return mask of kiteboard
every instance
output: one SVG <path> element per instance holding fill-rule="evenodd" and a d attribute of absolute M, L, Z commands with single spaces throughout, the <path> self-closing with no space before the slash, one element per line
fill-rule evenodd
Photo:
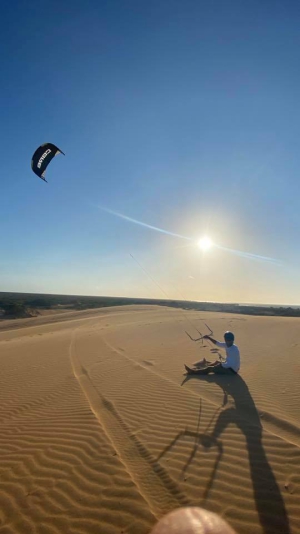
<path fill-rule="evenodd" d="M 193 374 L 197 373 L 197 370 L 193 369 L 192 369 L 185 364 L 184 365 L 185 369 L 188 375 L 189 374 Z"/>
<path fill-rule="evenodd" d="M 201 368 L 193 369 L 184 364 L 185 370 L 186 370 L 186 374 L 194 375 L 205 375 L 209 373 L 209 369 L 206 367 Z"/>

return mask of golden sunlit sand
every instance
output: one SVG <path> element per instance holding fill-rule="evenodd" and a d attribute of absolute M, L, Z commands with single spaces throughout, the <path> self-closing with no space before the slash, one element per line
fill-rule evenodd
<path fill-rule="evenodd" d="M 223 516 L 238 533 L 294 534 L 300 532 L 300 395 L 299 318 L 257 317 L 217 313 L 182 311 L 161 307 L 129 306 L 1 322 L 0 330 L 0 425 L 0 533 L 21 533 L 54 534 L 120 533 L 148 534 L 158 517 L 180 506 L 202 506 Z M 208 342 L 192 343 L 183 330 L 197 336 L 187 317 L 203 332 L 207 323 L 219 340 L 226 329 L 234 331 L 241 354 L 241 371 L 238 377 L 184 377 L 183 363 L 190 365 L 202 358 L 213 360 L 218 356 Z"/>

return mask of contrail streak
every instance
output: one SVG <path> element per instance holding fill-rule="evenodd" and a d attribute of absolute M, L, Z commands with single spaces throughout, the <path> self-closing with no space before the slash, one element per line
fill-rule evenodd
<path fill-rule="evenodd" d="M 214 245 L 215 247 L 226 252 L 228 252 L 238 256 L 243 257 L 254 260 L 261 261 L 278 264 L 282 263 L 281 261 L 270 257 L 267 257 L 237 250 L 225 247 L 215 244 Z"/>
<path fill-rule="evenodd" d="M 107 208 L 97 206 L 102 210 L 110 214 L 133 223 L 147 228 L 161 233 L 175 237 L 182 239 L 189 240 L 193 240 L 192 238 L 188 237 L 159 228 L 145 223 L 132 218 L 115 211 L 111 210 Z"/>
<path fill-rule="evenodd" d="M 151 230 L 178 238 L 186 240 L 191 242 L 191 243 L 182 247 L 175 247 L 178 248 L 183 248 L 186 246 L 193 246 L 194 243 L 197 247 L 197 242 L 194 238 L 185 236 L 165 230 L 161 228 L 151 225 L 135 219 L 105 207 L 97 206 L 99 209 L 119 218 L 133 223 Z M 279 265 L 283 263 L 280 260 L 273 258 L 242 251 L 237 250 L 226 247 L 213 243 L 212 246 L 219 249 L 246 259 L 271 263 Z"/>

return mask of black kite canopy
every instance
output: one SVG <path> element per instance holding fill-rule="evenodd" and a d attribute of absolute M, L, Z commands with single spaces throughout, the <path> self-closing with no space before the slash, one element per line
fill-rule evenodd
<path fill-rule="evenodd" d="M 47 167 L 51 161 L 56 155 L 60 153 L 64 155 L 62 151 L 52 143 L 45 143 L 38 148 L 33 155 L 32 159 L 31 164 L 32 169 L 35 174 L 45 181 L 45 172 Z"/>

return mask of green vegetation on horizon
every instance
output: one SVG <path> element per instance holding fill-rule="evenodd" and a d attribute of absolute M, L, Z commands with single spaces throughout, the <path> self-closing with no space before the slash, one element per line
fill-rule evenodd
<path fill-rule="evenodd" d="M 97 296 L 58 295 L 50 294 L 36 294 L 18 293 L 0 292 L 0 309 L 2 318 L 18 318 L 35 316 L 39 314 L 39 310 L 46 309 L 59 309 L 59 307 L 68 308 L 71 310 L 82 310 L 106 307 L 128 305 L 158 305 L 184 309 L 188 310 L 209 311 L 266 316 L 277 316 L 300 317 L 300 308 L 284 307 L 263 306 L 231 304 L 189 301 L 179 300 L 157 299 L 136 298 Z"/>

